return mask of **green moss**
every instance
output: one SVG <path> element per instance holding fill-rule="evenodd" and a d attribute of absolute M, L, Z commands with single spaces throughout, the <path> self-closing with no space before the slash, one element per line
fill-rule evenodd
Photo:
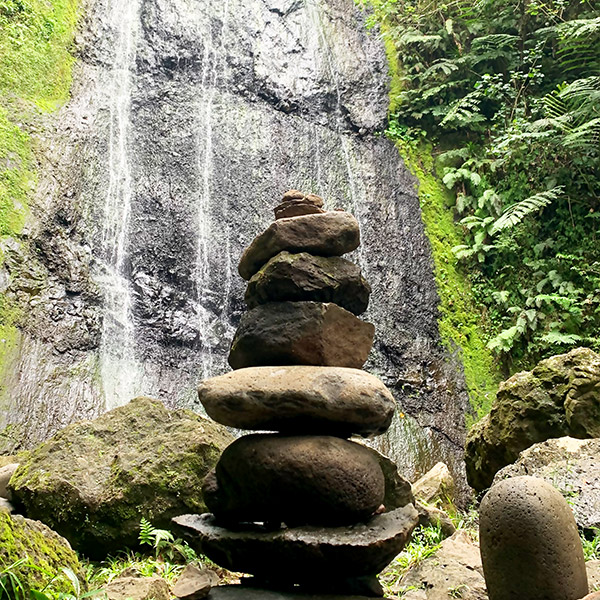
<path fill-rule="evenodd" d="M 419 196 L 423 219 L 432 250 L 437 288 L 440 299 L 440 312 L 439 329 L 443 342 L 450 351 L 458 350 L 463 366 L 472 408 L 476 419 L 488 413 L 498 388 L 500 374 L 490 350 L 486 347 L 484 326 L 485 318 L 473 300 L 469 280 L 460 270 L 451 248 L 463 242 L 453 219 L 453 202 L 448 191 L 434 172 L 430 151 L 425 148 L 416 149 L 407 143 L 398 142 L 397 146 L 408 167 L 419 180 Z M 472 420 L 473 415 L 467 419 Z"/>
<path fill-rule="evenodd" d="M 31 588 L 40 590 L 51 584 L 51 590 L 57 592 L 72 592 L 73 588 L 68 578 L 62 571 L 62 567 L 67 567 L 77 574 L 82 570 L 76 555 L 63 539 L 39 523 L 28 521 L 21 516 L 11 517 L 8 513 L 0 512 L 0 572 L 23 559 L 29 559 L 17 565 L 12 571 L 18 578 L 27 590 Z"/>
<path fill-rule="evenodd" d="M 10 301 L 5 295 L 0 294 L 0 401 L 4 392 L 2 384 L 5 374 L 5 370 L 10 363 L 10 358 L 18 348 L 19 344 L 19 331 L 16 326 L 20 317 L 21 312 L 14 302 Z"/>
<path fill-rule="evenodd" d="M 28 199 L 37 185 L 35 149 L 29 129 L 42 111 L 54 110 L 67 99 L 71 83 L 71 71 L 74 59 L 69 51 L 74 36 L 79 0 L 1 0 L 0 5 L 0 267 L 4 260 L 1 241 L 8 237 L 19 240 L 28 212 Z M 12 352 L 18 344 L 17 307 L 0 292 L 0 399 L 3 391 L 2 385 Z"/>
<path fill-rule="evenodd" d="M 77 18 L 78 0 L 54 0 L 50 2 L 43 0 L 4 0 L 0 6 L 0 28 L 4 34 L 0 37 L 0 94 L 12 96 L 33 103 L 43 110 L 52 110 L 66 100 L 71 85 L 71 68 L 74 60 L 69 51 L 73 38 Z"/>
<path fill-rule="evenodd" d="M 394 113 L 397 109 L 399 105 L 400 94 L 402 90 L 402 80 L 400 72 L 400 65 L 396 47 L 392 38 L 384 32 L 383 35 L 384 45 L 388 61 L 390 80 L 389 99 L 390 101 L 389 112 Z"/>

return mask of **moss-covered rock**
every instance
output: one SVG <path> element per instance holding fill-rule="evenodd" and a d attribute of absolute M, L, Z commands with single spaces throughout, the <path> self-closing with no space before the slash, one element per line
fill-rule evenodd
<path fill-rule="evenodd" d="M 70 569 L 77 575 L 80 575 L 81 568 L 78 558 L 66 540 L 41 522 L 28 519 L 18 515 L 12 516 L 5 512 L 0 512 L 0 572 L 9 569 L 20 581 L 26 589 L 44 589 L 51 581 L 53 590 L 59 592 L 73 592 L 71 583 L 62 570 L 65 566 Z"/>
<path fill-rule="evenodd" d="M 600 409 L 600 356 L 588 348 L 578 348 L 566 354 L 555 356 L 540 362 L 532 371 L 518 373 L 501 384 L 495 401 L 489 414 L 473 427 L 469 433 L 466 446 L 466 462 L 468 482 L 477 490 L 483 490 L 491 485 L 495 473 L 518 458 L 520 452 L 536 443 L 552 438 L 567 436 L 582 438 L 596 437 L 600 431 L 599 419 Z"/>
<path fill-rule="evenodd" d="M 216 464 L 221 452 L 233 438 L 224 428 L 187 410 L 168 411 L 160 401 L 138 397 L 125 406 L 113 410 L 95 420 L 72 424 L 35 449 L 28 460 L 17 470 L 10 483 L 14 500 L 25 508 L 27 515 L 40 520 L 65 536 L 74 547 L 92 557 L 98 557 L 136 543 L 141 516 L 147 518 L 157 527 L 168 527 L 171 518 L 182 513 L 206 511 L 200 488 L 205 475 Z"/>

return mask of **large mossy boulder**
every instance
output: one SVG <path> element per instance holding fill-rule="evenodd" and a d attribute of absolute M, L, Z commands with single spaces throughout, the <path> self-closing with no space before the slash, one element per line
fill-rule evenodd
<path fill-rule="evenodd" d="M 468 481 L 478 492 L 489 487 L 497 471 L 517 460 L 519 453 L 534 444 L 548 439 L 569 436 L 580 438 L 600 437 L 600 355 L 587 348 L 578 348 L 566 354 L 558 355 L 542 361 L 531 371 L 518 373 L 500 385 L 497 397 L 489 414 L 473 427 L 468 435 L 465 456 Z"/>
<path fill-rule="evenodd" d="M 73 593 L 72 585 L 62 569 L 67 567 L 81 579 L 81 566 L 75 553 L 66 540 L 41 522 L 0 511 L 0 571 L 9 570 L 16 576 L 26 590 L 41 590 L 50 584 L 53 592 Z M 10 582 L 6 579 L 5 583 L 10 587 Z M 0 597 L 5 598 L 0 589 Z"/>
<path fill-rule="evenodd" d="M 95 558 L 136 544 L 141 516 L 159 527 L 169 527 L 171 517 L 184 513 L 206 511 L 201 491 L 204 477 L 215 465 L 222 451 L 233 439 L 225 428 L 188 410 L 168 411 L 160 401 L 138 397 L 125 406 L 112 410 L 95 420 L 72 424 L 35 449 L 28 460 L 18 468 L 10 483 L 14 501 L 25 509 L 27 516 L 40 520 L 66 537 L 75 548 Z"/>

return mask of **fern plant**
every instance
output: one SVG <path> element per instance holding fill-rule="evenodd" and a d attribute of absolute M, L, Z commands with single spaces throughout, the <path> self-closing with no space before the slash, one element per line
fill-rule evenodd
<path fill-rule="evenodd" d="M 155 528 L 149 521 L 142 517 L 140 523 L 140 532 L 138 537 L 140 544 L 152 546 L 155 550 L 156 557 L 163 555 L 171 561 L 178 559 L 188 563 L 198 559 L 198 557 L 195 551 L 184 541 L 175 537 L 170 531 L 162 529 Z"/>

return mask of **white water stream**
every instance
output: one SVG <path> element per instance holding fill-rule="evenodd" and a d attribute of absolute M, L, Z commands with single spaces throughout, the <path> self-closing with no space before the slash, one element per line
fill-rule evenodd
<path fill-rule="evenodd" d="M 111 10 L 111 28 L 114 33 L 114 55 L 108 87 L 110 125 L 108 163 L 109 179 L 105 199 L 102 238 L 102 257 L 99 262 L 101 270 L 98 281 L 105 295 L 104 305 L 105 309 L 100 350 L 100 371 L 106 410 L 125 404 L 138 394 L 142 373 L 136 358 L 135 329 L 132 313 L 132 291 L 127 262 L 128 242 L 128 231 L 134 189 L 129 151 L 131 124 L 132 75 L 135 68 L 136 48 L 139 26 L 139 4 L 137 0 L 113 0 Z"/>
<path fill-rule="evenodd" d="M 229 0 L 225 0 L 222 7 L 220 37 L 217 44 L 213 45 L 209 36 L 205 34 L 205 41 L 201 82 L 201 96 L 197 135 L 198 176 L 197 227 L 197 246 L 195 275 L 198 322 L 201 347 L 201 379 L 207 378 L 215 374 L 213 347 L 218 341 L 216 327 L 226 308 L 231 287 L 230 250 L 229 244 L 230 234 L 226 235 L 227 242 L 225 248 L 214 248 L 211 242 L 211 228 L 212 216 L 211 199 L 212 195 L 211 182 L 213 175 L 213 118 L 215 97 L 218 81 L 226 64 L 223 51 L 228 29 L 229 11 Z M 215 262 L 214 257 L 220 250 L 225 252 L 225 284 L 223 290 L 213 290 L 211 266 Z M 220 305 L 220 309 L 217 313 L 209 307 Z M 220 223 L 220 227 L 227 227 L 227 223 Z"/>
<path fill-rule="evenodd" d="M 363 230 L 359 206 L 365 205 L 366 199 L 364 192 L 364 185 L 357 181 L 355 173 L 360 171 L 353 163 L 351 145 L 347 135 L 343 132 L 344 117 L 342 108 L 343 104 L 341 94 L 340 74 L 341 69 L 331 48 L 326 30 L 323 21 L 319 0 L 306 0 L 306 6 L 311 24 L 318 37 L 318 48 L 323 56 L 323 64 L 328 75 L 335 88 L 336 96 L 336 133 L 339 138 L 339 143 L 347 175 L 347 183 L 349 206 L 350 211 L 355 217 L 359 223 L 361 230 Z M 357 251 L 357 261 L 364 275 L 367 264 L 364 253 L 364 244 L 361 244 Z M 314 56 L 316 70 L 319 66 L 318 55 Z M 319 163 L 316 171 L 320 175 L 321 167 Z"/>

